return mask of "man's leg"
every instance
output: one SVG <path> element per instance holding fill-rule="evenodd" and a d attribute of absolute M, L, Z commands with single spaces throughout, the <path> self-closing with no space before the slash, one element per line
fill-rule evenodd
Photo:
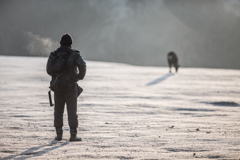
<path fill-rule="evenodd" d="M 70 90 L 66 98 L 67 107 L 68 115 L 68 120 L 70 128 L 70 135 L 71 133 L 70 141 L 81 141 L 81 138 L 77 138 L 77 131 L 78 123 L 77 106 L 77 88 L 76 86 Z"/>
<path fill-rule="evenodd" d="M 74 127 L 77 128 L 78 126 L 78 122 L 77 107 L 77 88 L 75 87 L 69 91 L 66 95 L 66 102 L 67 108 L 68 118 L 68 122 L 70 127 Z"/>
<path fill-rule="evenodd" d="M 57 137 L 56 135 L 55 140 L 59 140 L 58 141 L 62 140 L 63 132 L 62 127 L 56 127 L 56 131 Z"/>
<path fill-rule="evenodd" d="M 60 140 L 62 139 L 63 129 L 62 131 L 63 121 L 63 116 L 64 110 L 65 100 L 63 94 L 59 93 L 55 92 L 57 93 L 54 93 L 54 99 L 55 103 L 54 112 L 54 126 L 56 129 L 57 137 L 55 137 L 55 140 Z"/>

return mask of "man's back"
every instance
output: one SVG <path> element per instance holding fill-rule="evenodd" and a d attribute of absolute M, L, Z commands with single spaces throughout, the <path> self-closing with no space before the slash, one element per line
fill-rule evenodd
<path fill-rule="evenodd" d="M 66 71 L 67 74 L 63 75 L 67 78 L 76 82 L 84 78 L 86 71 L 86 64 L 82 58 L 79 52 L 79 51 L 71 49 L 69 46 L 61 46 L 55 51 L 50 54 L 49 59 L 47 65 L 47 73 L 53 77 L 54 80 L 58 74 L 59 73 L 56 73 L 52 72 L 51 64 L 54 58 L 55 58 L 55 53 L 58 57 L 60 56 L 64 57 L 67 55 L 65 54 L 70 54 L 66 63 L 67 70 Z"/>

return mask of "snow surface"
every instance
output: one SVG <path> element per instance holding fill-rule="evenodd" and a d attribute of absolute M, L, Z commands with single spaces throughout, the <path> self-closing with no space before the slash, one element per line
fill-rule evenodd
<path fill-rule="evenodd" d="M 240 159 L 240 70 L 189 68 L 180 68 L 178 73 L 168 73 L 168 67 L 144 67 L 113 63 L 87 61 L 87 73 L 85 79 L 78 84 L 85 90 L 78 99 L 79 131 L 78 136 L 82 137 L 83 142 L 69 142 L 69 132 L 66 109 L 64 115 L 64 133 L 62 141 L 54 141 L 55 131 L 53 125 L 53 114 L 54 108 L 49 106 L 47 93 L 50 79 L 45 70 L 47 58 L 0 56 L 0 155 L 0 159 L 193 159 L 197 158 L 204 159 Z"/>

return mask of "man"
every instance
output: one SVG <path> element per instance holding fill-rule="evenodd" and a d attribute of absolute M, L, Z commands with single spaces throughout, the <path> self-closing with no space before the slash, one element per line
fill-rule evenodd
<path fill-rule="evenodd" d="M 86 65 L 80 54 L 80 52 L 71 48 L 73 42 L 72 38 L 70 34 L 65 34 L 61 37 L 60 44 L 61 46 L 56 50 L 50 54 L 47 64 L 47 73 L 52 77 L 51 86 L 50 86 L 54 93 L 55 108 L 54 109 L 54 126 L 56 129 L 57 137 L 56 135 L 55 140 L 62 140 L 63 130 L 62 131 L 63 121 L 63 117 L 65 103 L 67 105 L 68 121 L 70 129 L 70 141 L 81 141 L 81 138 L 77 137 L 78 118 L 77 111 L 77 98 L 82 90 L 78 85 L 77 82 L 83 79 L 85 75 L 86 71 Z M 56 65 L 56 59 L 61 61 L 64 67 L 60 71 L 56 71 Z"/>

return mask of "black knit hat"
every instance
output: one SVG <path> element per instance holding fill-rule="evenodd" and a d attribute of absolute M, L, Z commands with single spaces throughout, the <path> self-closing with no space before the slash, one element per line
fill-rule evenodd
<path fill-rule="evenodd" d="M 67 33 L 68 34 L 65 34 L 61 37 L 60 44 L 63 45 L 71 46 L 73 43 L 73 41 L 71 35 Z"/>

